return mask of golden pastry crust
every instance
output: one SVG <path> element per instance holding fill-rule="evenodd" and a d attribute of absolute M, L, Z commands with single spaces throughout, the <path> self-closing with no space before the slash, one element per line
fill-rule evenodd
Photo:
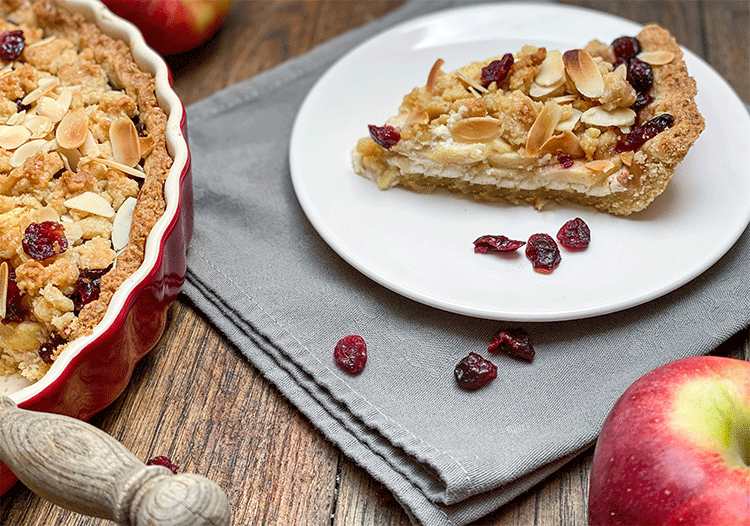
<path fill-rule="evenodd" d="M 90 333 L 102 319 L 114 292 L 142 264 L 147 236 L 165 210 L 163 187 L 172 162 L 166 147 L 166 116 L 156 100 L 154 79 L 136 65 L 126 43 L 104 35 L 95 25 L 49 1 L 6 0 L 0 3 L 0 31 L 22 29 L 27 43 L 22 55 L 11 64 L 0 62 L 7 70 L 0 74 L 0 125 L 8 119 L 21 119 L 7 102 L 25 97 L 44 82 L 56 82 L 57 89 L 49 92 L 50 98 L 59 102 L 66 88 L 72 92 L 69 112 L 79 110 L 86 115 L 89 138 L 73 153 L 53 141 L 47 152 L 40 152 L 15 169 L 10 162 L 13 152 L 0 146 L 0 222 L 7 226 L 0 235 L 0 263 L 13 268 L 28 312 L 23 321 L 0 324 L 0 373 L 18 373 L 33 381 L 41 377 L 69 342 Z M 28 257 L 20 246 L 24 227 L 50 215 L 67 219 L 77 231 L 65 253 L 40 261 Z M 111 162 L 118 161 L 110 125 L 118 120 L 139 122 L 136 164 L 128 171 Z M 98 299 L 86 303 L 77 315 L 70 299 L 82 269 L 106 269 L 111 264 L 112 268 L 100 278 Z M 129 199 L 135 200 L 128 242 L 115 252 L 112 241 L 114 214 Z M 112 206 L 113 214 L 102 216 L 68 207 L 69 199 L 88 193 L 96 193 Z M 64 340 L 45 361 L 39 357 L 38 346 L 56 333 Z M 62 122 L 58 117 L 45 140 L 53 139 Z M 41 111 L 31 103 L 29 114 Z"/>
<path fill-rule="evenodd" d="M 400 133 L 400 140 L 390 148 L 381 147 L 370 136 L 360 140 L 351 155 L 355 172 L 377 182 L 382 190 L 398 185 L 424 192 L 439 186 L 483 200 L 505 199 L 515 204 L 525 200 L 538 208 L 552 200 L 587 205 L 615 215 L 625 215 L 645 209 L 663 190 L 705 125 L 695 103 L 696 83 L 689 75 L 680 48 L 666 30 L 651 24 L 636 35 L 645 53 L 661 51 L 659 60 L 652 61 L 654 84 L 649 93 L 654 100 L 637 114 L 629 108 L 636 100 L 636 91 L 625 78 L 624 66 L 616 67 L 612 47 L 594 40 L 582 49 L 565 52 L 525 46 L 516 56 L 508 75 L 499 83 L 483 84 L 480 80 L 482 69 L 501 57 L 471 64 L 453 72 L 433 74 L 430 86 L 415 89 L 405 96 L 398 115 L 386 122 Z M 674 117 L 674 124 L 633 152 L 621 152 L 619 146 L 631 128 L 665 112 Z M 571 155 L 564 167 L 559 154 Z"/>

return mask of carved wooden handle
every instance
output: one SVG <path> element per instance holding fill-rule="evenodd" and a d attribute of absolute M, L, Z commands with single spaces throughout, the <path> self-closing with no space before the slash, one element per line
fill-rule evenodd
<path fill-rule="evenodd" d="M 30 489 L 42 497 L 66 509 L 132 526 L 228 526 L 230 522 L 230 508 L 225 494 L 215 483 L 201 476 L 188 474 L 173 475 L 169 469 L 161 466 L 147 466 L 111 436 L 85 422 L 66 416 L 19 409 L 9 397 L 0 395 L 0 460 Z"/>

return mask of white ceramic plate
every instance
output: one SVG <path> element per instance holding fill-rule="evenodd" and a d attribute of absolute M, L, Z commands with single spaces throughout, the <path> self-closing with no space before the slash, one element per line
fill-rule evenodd
<path fill-rule="evenodd" d="M 708 124 L 663 194 L 645 211 L 622 219 L 581 207 L 550 205 L 541 213 L 528 206 L 479 203 L 444 193 L 420 194 L 399 188 L 379 192 L 375 184 L 353 173 L 349 153 L 370 124 L 381 124 L 397 110 L 403 96 L 416 86 L 424 85 L 429 69 L 437 58 L 445 59 L 444 72 L 474 61 L 517 51 L 524 43 L 563 50 L 582 46 L 594 38 L 607 43 L 622 35 L 636 35 L 642 26 L 610 15 L 568 6 L 523 3 L 475 6 L 440 12 L 398 25 L 363 44 L 339 60 L 312 89 L 299 112 L 291 137 L 290 160 L 293 185 L 304 212 L 324 240 L 346 261 L 377 282 L 405 296 L 440 309 L 478 317 L 512 321 L 553 321 L 588 317 L 632 307 L 672 291 L 705 271 L 735 243 L 750 221 L 750 166 L 745 158 L 750 139 L 750 117 L 736 94 L 710 66 L 686 50 L 686 62 L 699 87 L 697 103 Z M 581 253 L 563 252 L 561 265 L 549 276 L 534 272 L 522 249 L 510 257 L 473 254 L 473 240 L 484 234 L 500 234 L 523 240 L 540 231 L 554 236 L 561 225 L 574 217 L 582 217 L 592 229 L 592 244 Z"/>

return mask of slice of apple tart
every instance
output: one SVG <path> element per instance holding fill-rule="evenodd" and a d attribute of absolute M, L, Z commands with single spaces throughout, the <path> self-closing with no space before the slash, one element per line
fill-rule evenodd
<path fill-rule="evenodd" d="M 696 83 L 688 74 L 681 50 L 667 30 L 650 24 L 635 37 L 620 37 L 609 45 L 594 40 L 581 49 L 555 50 L 525 46 L 518 52 L 482 62 L 476 62 L 449 73 L 442 72 L 443 60 L 436 61 L 425 84 L 405 96 L 398 114 L 381 126 L 369 125 L 369 136 L 359 140 L 351 155 L 355 172 L 376 182 L 382 190 L 398 185 L 422 192 L 441 187 L 483 200 L 504 199 L 512 203 L 529 202 L 539 209 L 549 201 L 566 201 L 591 206 L 614 215 L 625 215 L 645 209 L 663 190 L 705 125 L 695 103 Z"/>

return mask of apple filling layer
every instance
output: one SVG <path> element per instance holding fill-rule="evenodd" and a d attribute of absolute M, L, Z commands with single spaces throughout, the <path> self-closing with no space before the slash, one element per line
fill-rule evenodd
<path fill-rule="evenodd" d="M 635 37 L 623 37 L 608 45 L 593 40 L 585 48 L 562 51 L 526 46 L 518 53 L 471 64 L 449 73 L 442 72 L 443 60 L 436 61 L 425 84 L 405 96 L 398 114 L 381 126 L 370 125 L 370 135 L 360 140 L 352 154 L 354 170 L 386 189 L 398 185 L 426 193 L 439 186 L 484 200 L 505 199 L 514 203 L 526 201 L 540 208 L 550 200 L 576 202 L 622 216 L 644 209 L 663 191 L 675 170 L 705 126 L 694 102 L 695 82 L 688 74 L 680 48 L 666 30 L 651 24 Z"/>

